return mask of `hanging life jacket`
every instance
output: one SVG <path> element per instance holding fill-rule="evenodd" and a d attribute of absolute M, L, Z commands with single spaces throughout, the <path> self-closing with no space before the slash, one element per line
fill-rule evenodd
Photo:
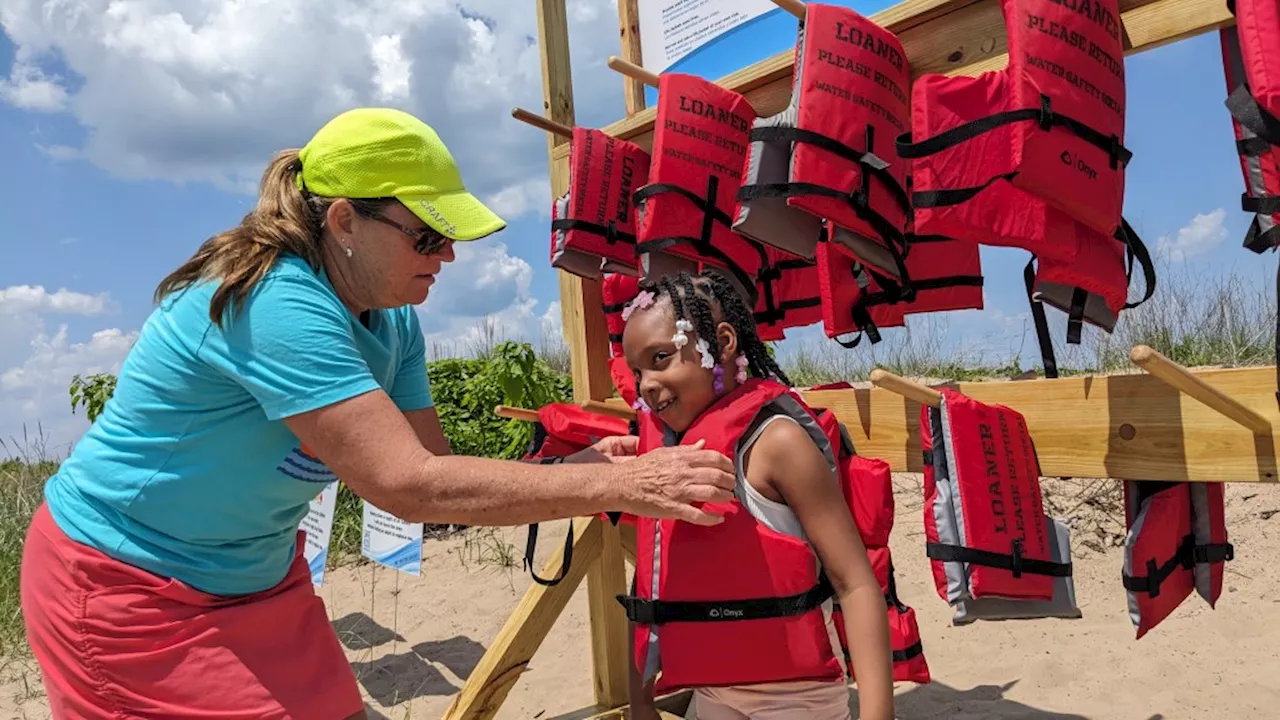
<path fill-rule="evenodd" d="M 1006 406 L 984 404 L 949 388 L 942 388 L 941 408 L 922 405 L 920 425 L 925 455 L 924 487 L 926 548 L 939 595 L 951 605 L 963 600 L 996 597 L 1018 600 L 1054 601 L 1056 578 L 1072 576 L 1068 546 L 1066 560 L 1052 556 L 1039 483 L 1040 472 L 1035 450 L 1022 415 Z"/>
<path fill-rule="evenodd" d="M 685 269 L 695 273 L 705 264 L 722 268 L 744 297 L 755 303 L 755 279 L 765 259 L 761 248 L 732 230 L 735 194 L 741 182 L 751 124 L 757 115 L 745 97 L 694 75 L 670 72 L 660 75 L 649 181 L 632 195 L 638 214 L 637 250 L 641 259 L 641 274 L 649 278 Z"/>
<path fill-rule="evenodd" d="M 639 274 L 639 263 L 636 252 L 635 219 L 631 201 L 632 192 L 647 182 L 650 160 L 649 154 L 636 144 L 612 136 L 597 129 L 575 126 L 570 144 L 569 163 L 569 190 L 553 204 L 551 266 L 584 278 L 600 279 L 603 273 Z"/>
<path fill-rule="evenodd" d="M 955 613 L 952 619 L 953 625 L 964 625 L 980 620 L 994 621 L 1001 620 L 1050 618 L 1077 619 L 1084 617 L 1076 601 L 1073 576 L 1054 576 L 1053 598 L 1047 601 L 1031 600 L 1015 600 L 998 597 L 971 598 L 954 603 Z M 1051 561 L 1065 564 L 1070 562 L 1070 532 L 1066 525 L 1051 517 L 1045 516 L 1046 529 Z"/>
<path fill-rule="evenodd" d="M 757 334 L 762 341 L 780 341 L 785 338 L 784 331 L 789 328 L 809 326 L 822 320 L 823 313 L 822 300 L 819 288 L 819 264 L 813 259 L 807 259 L 771 246 L 763 246 L 767 261 L 760 269 L 756 283 L 757 299 L 754 310 Z"/>
<path fill-rule="evenodd" d="M 1120 312 L 1148 300 L 1154 290 L 1154 270 L 1142 241 L 1122 219 L 1124 169 L 1132 155 L 1123 145 L 1125 89 L 1123 43 L 1118 0 L 1100 0 L 1090 3 L 1063 3 L 1052 0 L 1000 0 L 1008 35 L 1009 61 L 1007 68 L 973 77 L 920 76 L 913 85 L 912 131 L 897 138 L 898 155 L 912 160 L 914 232 L 985 244 L 1025 248 L 1033 254 L 1029 286 L 1043 353 L 1049 352 L 1047 326 L 1039 325 L 1045 302 L 1068 313 L 1068 343 L 1078 343 L 1085 321 L 1110 333 Z M 1141 262 L 1147 286 L 1147 296 L 1134 303 L 1125 303 L 1133 259 Z"/>
<path fill-rule="evenodd" d="M 818 277 L 824 329 L 827 336 L 847 348 L 854 348 L 860 343 L 864 333 L 872 344 L 881 342 L 880 328 L 905 327 L 905 304 L 889 301 L 888 293 L 873 274 L 844 248 L 829 242 L 821 242 L 817 248 Z M 841 340 L 840 336 L 859 332 L 851 341 Z"/>
<path fill-rule="evenodd" d="M 803 20 L 799 22 L 791 104 L 779 114 L 756 120 L 750 134 L 750 148 L 733 229 L 757 241 L 813 259 L 824 218 L 834 226 L 833 237 L 862 261 L 899 281 L 905 281 L 906 230 L 911 210 L 905 187 L 909 166 L 897 156 L 893 139 L 910 129 L 909 100 L 910 70 L 903 47 L 894 34 L 850 8 L 807 1 Z"/>
<path fill-rule="evenodd" d="M 1228 95 L 1226 105 L 1231 115 L 1246 190 L 1241 197 L 1241 208 L 1254 214 L 1242 245 L 1257 255 L 1280 246 L 1280 122 L 1280 50 L 1276 43 L 1280 35 L 1280 5 L 1274 0 L 1228 0 L 1228 8 L 1236 18 L 1236 24 L 1219 30 Z M 1275 352 L 1277 363 L 1277 401 L 1280 402 L 1280 315 L 1278 313 Z M 1280 292 L 1280 268 L 1277 268 L 1276 287 Z"/>
<path fill-rule="evenodd" d="M 1280 41 L 1280 5 L 1274 0 L 1235 0 L 1227 3 L 1236 20 L 1235 25 L 1223 28 L 1219 32 L 1228 97 L 1225 104 L 1230 113 L 1246 189 L 1241 198 L 1241 209 L 1254 214 L 1243 245 L 1258 254 L 1280 245 L 1277 223 L 1280 218 Z"/>
<path fill-rule="evenodd" d="M 1212 609 L 1221 593 L 1224 563 L 1233 559 L 1233 547 L 1227 539 L 1222 482 L 1200 482 L 1125 481 L 1124 490 L 1127 534 L 1124 547 L 1123 582 L 1126 589 L 1129 614 L 1139 639 L 1171 614 L 1194 589 Z"/>
<path fill-rule="evenodd" d="M 635 434 L 634 429 L 625 419 L 594 413 L 572 403 L 550 403 L 538 409 L 533 438 L 521 461 L 545 464 L 557 463 L 567 456 L 585 449 L 606 437 Z M 541 578 L 533 568 L 538 526 L 537 522 L 528 526 L 524 566 L 536 583 L 546 586 L 556 586 L 566 575 L 571 565 L 574 532 L 571 518 L 564 546 L 560 574 L 551 580 Z M 615 525 L 622 519 L 631 519 L 620 512 L 606 512 L 601 515 Z"/>
<path fill-rule="evenodd" d="M 744 685 L 791 680 L 839 680 L 844 676 L 829 639 L 822 605 L 834 592 L 808 542 L 773 530 L 756 520 L 737 499 L 728 502 L 704 504 L 705 509 L 723 514 L 724 521 L 713 527 L 638 517 L 635 585 L 632 595 L 618 597 L 634 627 L 634 664 L 646 682 L 657 675 L 654 692 L 660 694 L 687 687 Z M 722 396 L 682 434 L 680 445 L 706 439 L 706 448 L 734 457 L 742 441 L 765 412 L 779 411 L 796 420 L 821 448 L 846 491 L 860 534 L 880 532 L 887 523 L 883 516 L 887 498 L 875 482 L 866 487 L 840 436 L 834 417 L 819 416 L 800 400 L 798 394 L 777 382 L 753 378 Z M 676 442 L 673 434 L 650 412 L 639 413 L 639 453 Z"/>

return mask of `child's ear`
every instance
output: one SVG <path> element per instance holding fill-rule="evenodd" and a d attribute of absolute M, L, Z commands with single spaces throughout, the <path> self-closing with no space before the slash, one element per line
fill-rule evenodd
<path fill-rule="evenodd" d="M 738 339 L 736 331 L 730 323 L 721 321 L 716 327 L 717 336 L 717 344 L 720 349 L 720 359 L 721 363 L 727 366 L 732 365 L 733 360 L 740 351 L 738 343 Z"/>

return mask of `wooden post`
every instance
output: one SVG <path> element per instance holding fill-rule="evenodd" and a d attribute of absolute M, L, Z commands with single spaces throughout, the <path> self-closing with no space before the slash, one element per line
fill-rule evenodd
<path fill-rule="evenodd" d="M 638 0 L 618 0 L 618 7 L 620 31 L 620 54 L 622 58 L 636 65 L 642 65 L 642 51 L 639 22 Z M 625 111 L 628 118 L 646 107 L 644 84 L 636 80 L 627 79 L 624 84 L 624 95 Z"/>

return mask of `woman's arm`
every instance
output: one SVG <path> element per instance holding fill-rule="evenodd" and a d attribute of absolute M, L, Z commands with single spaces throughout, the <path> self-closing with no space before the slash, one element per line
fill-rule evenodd
<path fill-rule="evenodd" d="M 772 488 L 797 516 L 816 551 L 839 599 L 845 618 L 846 637 L 857 681 L 861 720 L 893 720 L 892 658 L 886 604 L 863 543 L 836 477 L 821 452 L 804 429 L 792 422 L 775 422 L 768 425 L 749 452 L 746 478 L 756 487 Z"/>
<path fill-rule="evenodd" d="M 611 511 L 685 520 L 703 525 L 719 523 L 723 518 L 694 507 L 692 503 L 728 501 L 732 497 L 733 469 L 728 457 L 696 446 L 661 448 L 626 462 L 543 465 L 474 457 L 433 454 L 421 441 L 408 420 L 383 391 L 375 390 L 323 407 L 287 417 L 284 422 L 354 493 L 405 521 L 494 526 L 519 525 Z"/>

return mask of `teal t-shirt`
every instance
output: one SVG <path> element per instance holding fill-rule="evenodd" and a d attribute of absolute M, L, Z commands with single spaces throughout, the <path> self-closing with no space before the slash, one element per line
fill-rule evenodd
<path fill-rule="evenodd" d="M 216 285 L 207 282 L 170 295 L 152 312 L 124 363 L 112 399 L 47 485 L 45 495 L 53 518 L 70 537 L 131 564 L 213 594 L 240 595 L 267 589 L 282 580 L 294 556 L 297 530 L 312 498 L 337 477 L 300 444 L 281 419 L 383 388 L 402 411 L 432 407 L 423 336 L 412 306 L 371 312 L 366 326 L 342 304 L 324 272 L 316 271 L 292 254 L 278 261 L 222 329 L 210 322 L 208 305 Z"/>

